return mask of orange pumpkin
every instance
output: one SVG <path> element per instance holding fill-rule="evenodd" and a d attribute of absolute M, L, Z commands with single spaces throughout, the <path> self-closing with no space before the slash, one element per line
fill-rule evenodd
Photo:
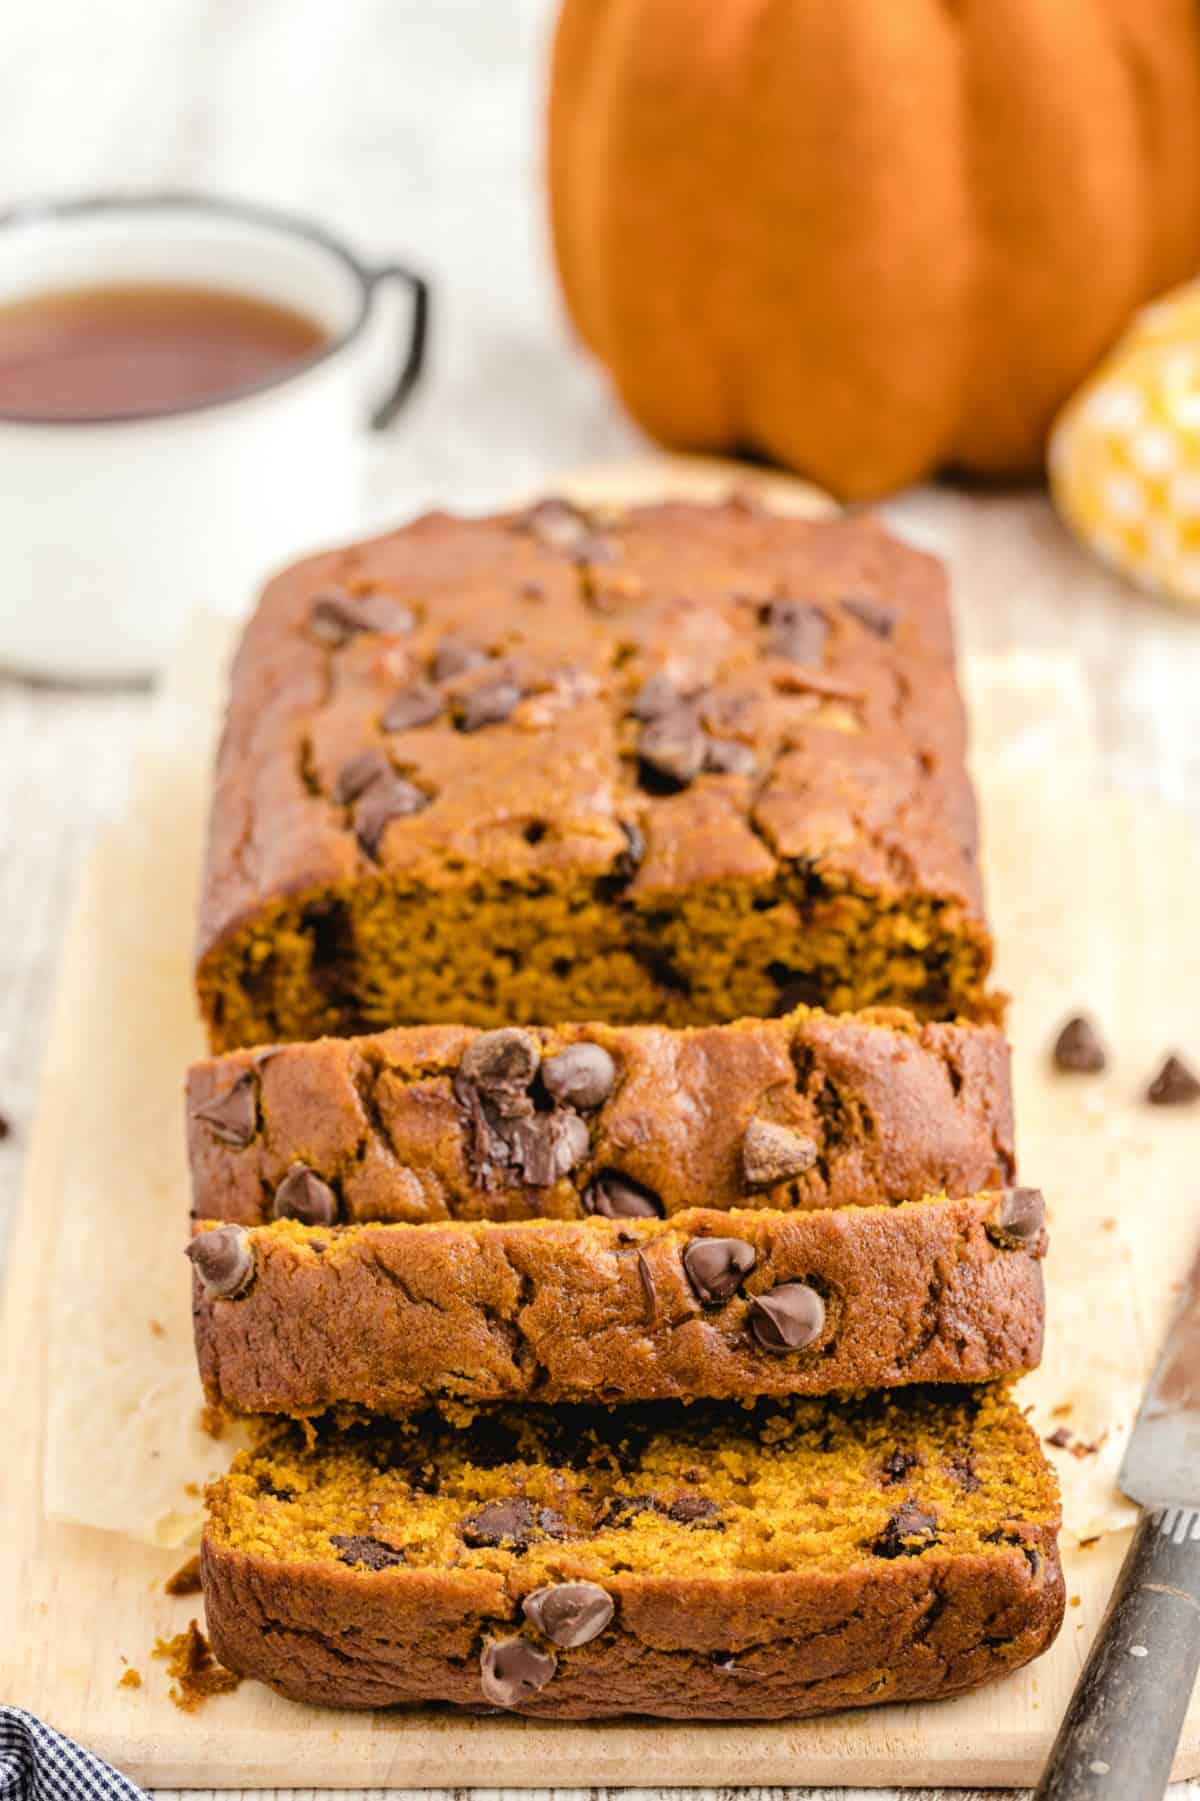
<path fill-rule="evenodd" d="M 630 411 L 655 436 L 678 447 L 749 450 L 795 468 L 846 497 L 879 494 L 947 464 L 994 476 L 1036 469 L 1052 417 L 1139 303 L 1200 267 L 1200 7 L 1195 0 L 565 0 L 555 40 L 549 126 L 552 224 L 563 288 L 580 334 L 609 368 Z"/>

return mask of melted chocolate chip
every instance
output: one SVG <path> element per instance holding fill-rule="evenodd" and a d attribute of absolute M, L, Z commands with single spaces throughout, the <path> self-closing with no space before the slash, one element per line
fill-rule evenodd
<path fill-rule="evenodd" d="M 499 680 L 474 689 L 463 697 L 458 722 L 460 730 L 470 733 L 508 720 L 522 699 L 521 689 L 508 680 Z"/>
<path fill-rule="evenodd" d="M 576 1648 L 592 1641 L 608 1626 L 614 1615 L 614 1604 L 610 1595 L 596 1583 L 587 1580 L 544 1585 L 523 1598 L 522 1607 L 525 1616 L 543 1635 L 562 1648 Z"/>
<path fill-rule="evenodd" d="M 520 515 L 516 522 L 519 527 L 530 532 L 544 548 L 567 557 L 578 563 L 612 561 L 617 554 L 611 542 L 597 533 L 587 515 L 569 501 L 560 497 L 548 497 Z"/>
<path fill-rule="evenodd" d="M 392 777 L 394 773 L 390 760 L 380 748 L 374 747 L 363 750 L 351 758 L 339 769 L 334 783 L 333 798 L 340 805 L 348 805 L 360 797 L 375 783 Z"/>
<path fill-rule="evenodd" d="M 248 1290 L 254 1276 L 255 1264 L 247 1232 L 238 1225 L 226 1225 L 211 1229 L 194 1237 L 185 1249 L 204 1291 L 213 1299 L 233 1299 Z"/>
<path fill-rule="evenodd" d="M 506 1546 L 516 1550 L 525 1550 L 533 1542 L 543 1537 L 562 1538 L 565 1534 L 565 1523 L 557 1512 L 549 1508 L 536 1509 L 526 1498 L 517 1496 L 486 1503 L 462 1522 L 461 1533 L 464 1543 L 474 1548 L 495 1548 Z"/>
<path fill-rule="evenodd" d="M 651 1329 L 656 1325 L 658 1317 L 658 1302 L 657 1289 L 653 1273 L 643 1251 L 639 1248 L 636 1253 L 636 1263 L 645 1306 L 647 1324 Z"/>
<path fill-rule="evenodd" d="M 987 1235 L 996 1245 L 1007 1249 L 1036 1250 L 1042 1244 L 1045 1222 L 1045 1204 L 1042 1192 L 1035 1188 L 1014 1187 L 1001 1191 L 991 1217 L 986 1224 Z"/>
<path fill-rule="evenodd" d="M 273 1217 L 277 1219 L 295 1219 L 308 1226 L 327 1226 L 336 1221 L 338 1204 L 334 1190 L 303 1162 L 297 1161 L 289 1169 L 275 1191 L 272 1206 Z"/>
<path fill-rule="evenodd" d="M 783 1353 L 805 1349 L 819 1338 L 825 1323 L 825 1305 L 816 1290 L 801 1282 L 794 1281 L 782 1284 L 752 1299 L 747 1310 L 750 1329 L 760 1346 L 769 1351 Z"/>
<path fill-rule="evenodd" d="M 717 1238 L 693 1239 L 686 1247 L 682 1256 L 684 1271 L 697 1298 L 704 1305 L 721 1305 L 728 1301 L 737 1290 L 742 1279 L 754 1269 L 757 1260 L 754 1247 L 749 1242 L 734 1238 Z"/>
<path fill-rule="evenodd" d="M 1055 1067 L 1061 1071 L 1073 1073 L 1096 1073 L 1105 1070 L 1107 1060 L 1105 1050 L 1092 1023 L 1084 1015 L 1077 1015 L 1068 1020 L 1059 1033 L 1053 1047 L 1052 1058 Z"/>
<path fill-rule="evenodd" d="M 480 1662 L 480 1682 L 484 1698 L 496 1706 L 512 1708 L 539 1692 L 554 1676 L 557 1665 L 555 1657 L 522 1638 L 514 1637 L 500 1640 L 489 1640 L 482 1651 Z"/>
<path fill-rule="evenodd" d="M 492 660 L 484 649 L 453 636 L 446 636 L 435 649 L 432 665 L 432 674 L 435 681 L 444 682 L 481 666 Z"/>
<path fill-rule="evenodd" d="M 705 743 L 703 767 L 707 772 L 743 775 L 753 774 L 756 767 L 755 753 L 750 747 L 736 740 L 720 740 L 709 738 Z"/>
<path fill-rule="evenodd" d="M 590 1147 L 588 1128 L 578 1114 L 568 1109 L 559 1109 L 551 1113 L 534 1113 L 516 1123 L 512 1135 L 512 1147 L 516 1161 L 527 1181 L 534 1187 L 549 1187 L 565 1176 L 587 1157 Z"/>
<path fill-rule="evenodd" d="M 351 1567 L 362 1566 L 372 1571 L 378 1571 L 401 1564 L 405 1561 L 402 1552 L 371 1535 L 331 1535 L 330 1542 L 337 1548 L 339 1561 Z"/>
<path fill-rule="evenodd" d="M 919 1465 L 919 1458 L 912 1452 L 897 1446 L 884 1461 L 882 1468 L 882 1474 L 885 1484 L 891 1485 L 903 1481 L 910 1471 Z"/>
<path fill-rule="evenodd" d="M 663 1217 L 664 1211 L 661 1201 L 653 1192 L 618 1172 L 606 1170 L 584 1191 L 583 1201 L 587 1211 L 609 1219 Z"/>
<path fill-rule="evenodd" d="M 254 1071 L 244 1071 L 231 1085 L 193 1111 L 192 1117 L 206 1124 L 219 1140 L 237 1148 L 246 1148 L 257 1134 L 257 1091 Z"/>
<path fill-rule="evenodd" d="M 944 1466 L 948 1474 L 965 1493 L 978 1492 L 983 1485 L 974 1469 L 970 1453 L 966 1452 L 947 1459 Z"/>
<path fill-rule="evenodd" d="M 841 606 L 871 632 L 882 639 L 889 639 L 894 633 L 899 617 L 895 609 L 865 596 L 850 596 L 842 598 Z"/>
<path fill-rule="evenodd" d="M 1167 1056 L 1160 1069 L 1148 1087 L 1146 1097 L 1151 1104 L 1159 1106 L 1191 1105 L 1200 1095 L 1200 1080 L 1182 1058 L 1175 1053 Z"/>
<path fill-rule="evenodd" d="M 614 1528 L 623 1529 L 631 1526 L 635 1518 L 643 1513 L 657 1510 L 651 1498 L 619 1494 L 613 1494 L 608 1497 L 598 1511 L 594 1523 L 594 1529 Z"/>
<path fill-rule="evenodd" d="M 544 1061 L 541 1071 L 545 1089 L 554 1100 L 584 1111 L 591 1111 L 602 1105 L 612 1093 L 616 1078 L 616 1067 L 610 1053 L 599 1044 L 583 1041 L 569 1046 Z"/>
<path fill-rule="evenodd" d="M 316 597 L 310 613 L 309 626 L 312 635 L 327 645 L 341 646 L 357 635 L 374 632 L 400 634 L 411 632 L 415 622 L 412 612 L 400 602 L 382 593 L 352 595 L 342 588 L 330 588 Z"/>
<path fill-rule="evenodd" d="M 744 1134 L 742 1156 L 744 1178 L 750 1188 L 765 1188 L 805 1173 L 813 1168 L 818 1160 L 818 1146 L 811 1136 L 793 1127 L 759 1117 L 751 1118 Z"/>
<path fill-rule="evenodd" d="M 460 1065 L 461 1077 L 485 1094 L 504 1118 L 527 1116 L 534 1106 L 527 1093 L 537 1073 L 541 1056 L 538 1040 L 530 1033 L 515 1026 L 480 1032 L 463 1053 Z"/>
<path fill-rule="evenodd" d="M 716 1503 L 706 1497 L 696 1496 L 682 1496 L 666 1507 L 666 1516 L 675 1523 L 687 1526 L 705 1525 L 714 1526 L 719 1518 L 720 1510 Z"/>
<path fill-rule="evenodd" d="M 381 727 L 388 732 L 399 732 L 427 725 L 437 718 L 443 710 L 444 702 L 434 686 L 424 682 L 416 682 L 395 695 L 383 714 Z"/>
<path fill-rule="evenodd" d="M 893 1512 L 878 1539 L 872 1544 L 871 1549 L 875 1555 L 885 1558 L 918 1555 L 936 1542 L 937 1515 L 933 1512 L 924 1510 L 914 1502 L 907 1501 Z"/>
<path fill-rule="evenodd" d="M 681 705 L 650 720 L 639 731 L 637 748 L 644 772 L 678 787 L 686 786 L 700 773 L 704 765 L 707 740 L 694 711 Z"/>
<path fill-rule="evenodd" d="M 766 613 L 767 633 L 766 650 L 768 656 L 803 665 L 812 666 L 821 663 L 828 622 L 815 606 L 803 602 L 774 601 L 768 607 Z"/>
<path fill-rule="evenodd" d="M 354 820 L 357 839 L 363 850 L 372 858 L 376 859 L 385 829 L 392 820 L 413 815 L 425 809 L 429 803 L 429 797 L 420 789 L 396 775 L 371 784 L 356 805 Z"/>

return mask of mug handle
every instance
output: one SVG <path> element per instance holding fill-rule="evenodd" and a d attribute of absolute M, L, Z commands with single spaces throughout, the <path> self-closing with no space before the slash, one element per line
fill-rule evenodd
<path fill-rule="evenodd" d="M 366 271 L 371 301 L 380 285 L 388 281 L 398 281 L 411 290 L 412 303 L 406 352 L 393 384 L 370 415 L 369 424 L 373 431 L 386 429 L 400 412 L 420 377 L 425 361 L 429 333 L 430 285 L 419 275 L 400 264 L 388 263 Z"/>

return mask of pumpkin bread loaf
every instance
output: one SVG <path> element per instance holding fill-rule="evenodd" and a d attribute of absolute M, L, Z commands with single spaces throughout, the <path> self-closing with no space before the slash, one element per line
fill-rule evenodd
<path fill-rule="evenodd" d="M 269 585 L 238 653 L 217 773 L 198 944 L 198 989 L 214 1049 L 447 1021 L 487 1027 L 588 1018 L 685 1026 L 781 1013 L 801 999 L 839 1011 L 878 1003 L 906 1005 L 925 1018 L 995 1018 L 999 1003 L 985 991 L 991 955 L 976 861 L 976 826 L 942 568 L 868 521 L 783 519 L 746 504 L 654 506 L 600 518 L 553 499 L 522 513 L 470 520 L 432 514 L 393 534 L 293 566 Z"/>
<path fill-rule="evenodd" d="M 209 1401 L 236 1411 L 310 1415 L 348 1408 L 398 1415 L 436 1401 L 635 1401 L 824 1393 L 922 1383 L 957 1383 L 1012 1375 L 1037 1365 L 1042 1341 L 1044 1206 L 1037 1190 L 1014 1189 L 960 1200 L 934 1198 L 893 1207 L 795 1212 L 681 1211 L 670 1218 L 316 1228 L 291 1220 L 251 1229 L 226 1225 L 204 1230 L 192 1240 L 197 1353 Z"/>
<path fill-rule="evenodd" d="M 1031 1429 L 998 1387 L 873 1395 L 849 1402 L 666 1403 L 618 1411 L 534 1407 L 486 1412 L 464 1426 L 431 1416 L 410 1424 L 335 1431 L 276 1426 L 209 1490 L 201 1569 L 212 1649 L 224 1664 L 297 1700 L 355 1707 L 450 1705 L 572 1720 L 643 1714 L 672 1718 L 766 1719 L 956 1693 L 1017 1668 L 1050 1644 L 1063 1614 L 1056 1487 Z"/>
<path fill-rule="evenodd" d="M 227 1055 L 193 1066 L 187 1086 L 194 1217 L 252 1225 L 279 1216 L 326 1224 L 372 1221 L 671 1216 L 684 1207 L 802 1209 L 886 1204 L 940 1192 L 963 1195 L 1011 1184 L 1015 1170 L 1008 1048 L 997 1026 L 918 1021 L 896 1009 L 834 1016 L 802 1007 L 784 1019 L 689 1029 L 587 1025 L 480 1032 L 462 1026 L 405 1027 L 360 1039 L 337 1039 Z"/>

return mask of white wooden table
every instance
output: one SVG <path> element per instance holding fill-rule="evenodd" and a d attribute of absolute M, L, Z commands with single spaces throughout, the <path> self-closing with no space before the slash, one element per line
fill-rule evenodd
<path fill-rule="evenodd" d="M 431 503 L 484 507 L 587 461 L 626 454 L 640 442 L 611 406 L 603 380 L 573 348 L 560 316 L 547 256 L 539 184 L 542 73 L 553 0 L 387 0 L 140 0 L 45 0 L 6 12 L 0 63 L 0 205 L 25 196 L 133 186 L 193 185 L 324 216 L 371 255 L 405 254 L 437 284 L 432 371 L 418 400 L 377 452 L 363 523 L 402 516 Z M 1043 500 L 1027 496 L 971 496 L 947 491 L 906 496 L 890 509 L 896 522 L 949 550 L 958 565 L 962 640 L 981 649 L 1021 643 L 1077 653 L 1093 685 L 1111 775 L 1128 786 L 1158 793 L 1200 818 L 1200 618 L 1173 613 L 1107 579 L 1066 543 Z M 57 947 L 77 871 L 99 823 L 118 812 L 147 697 L 41 691 L 0 681 L 0 1112 L 12 1129 L 0 1145 L 0 1257 L 32 1113 Z M 1177 1792 L 1200 1801 L 1200 1783 Z"/>

